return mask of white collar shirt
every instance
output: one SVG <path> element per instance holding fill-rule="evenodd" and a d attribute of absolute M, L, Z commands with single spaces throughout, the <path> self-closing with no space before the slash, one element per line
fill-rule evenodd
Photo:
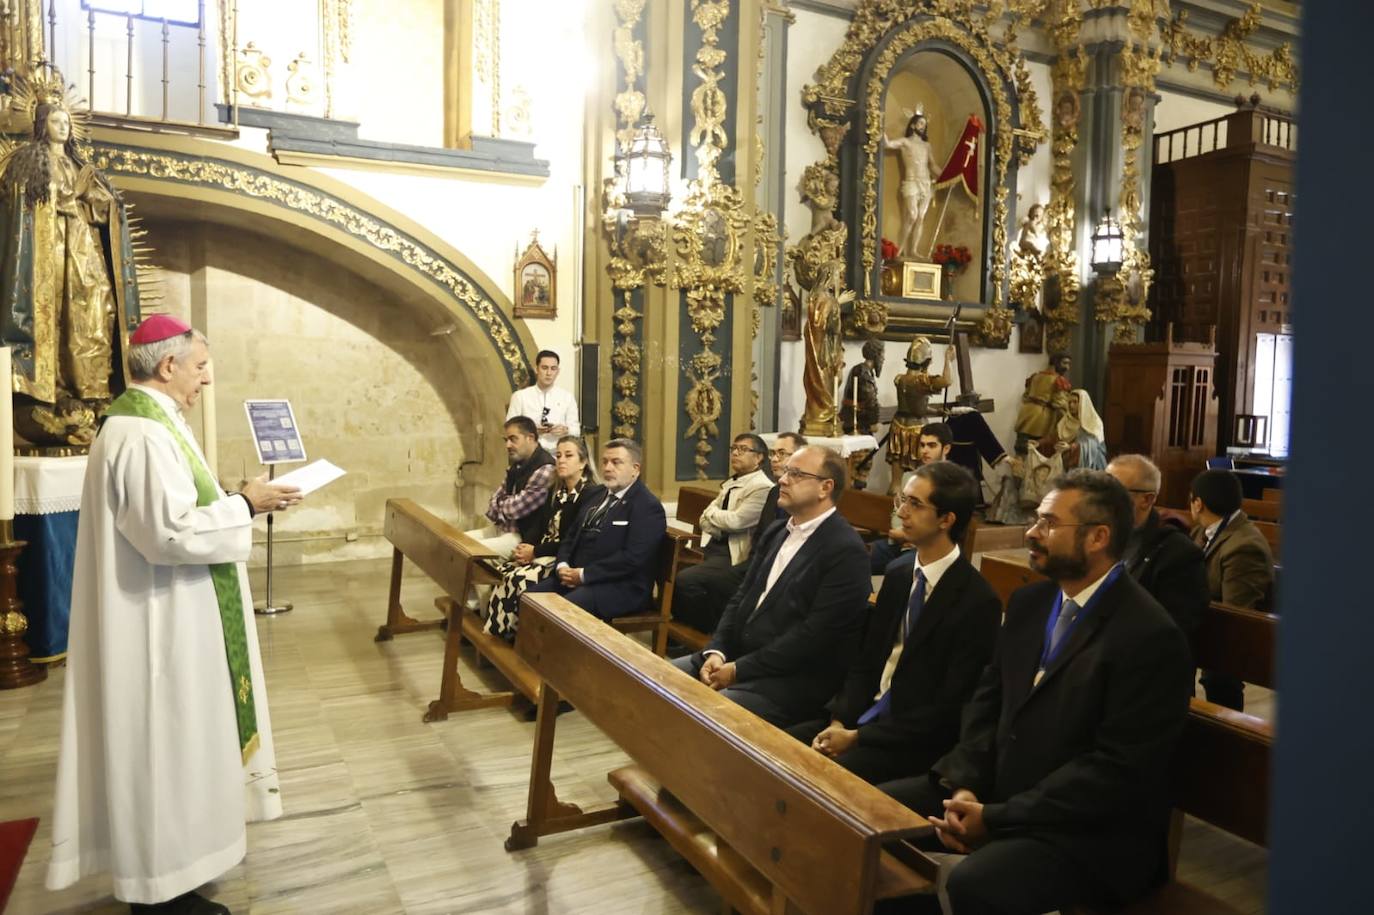
<path fill-rule="evenodd" d="M 566 425 L 569 435 L 579 435 L 581 431 L 577 403 L 571 392 L 556 385 L 544 391 L 537 384 L 515 391 L 509 403 L 507 419 L 519 416 L 526 416 L 538 426 L 545 424 L 552 426 Z M 541 446 L 551 453 L 555 449 L 559 435 L 541 434 L 539 439 Z"/>
<path fill-rule="evenodd" d="M 833 507 L 817 517 L 799 525 L 789 518 L 786 527 L 786 537 L 778 550 L 768 574 L 765 586 L 755 607 L 761 605 L 788 565 L 821 524 L 837 510 Z"/>
<path fill-rule="evenodd" d="M 928 565 L 923 565 L 917 560 L 915 568 L 923 574 L 926 582 L 923 606 L 929 603 L 931 596 L 942 577 L 961 555 L 957 543 L 949 553 Z M 892 679 L 904 648 L 904 625 L 898 624 L 893 647 L 890 653 L 881 676 L 878 693 L 874 696 L 875 701 L 890 689 Z M 908 594 L 908 602 L 903 609 L 903 615 L 907 612 L 918 582 L 913 572 L 912 586 Z"/>

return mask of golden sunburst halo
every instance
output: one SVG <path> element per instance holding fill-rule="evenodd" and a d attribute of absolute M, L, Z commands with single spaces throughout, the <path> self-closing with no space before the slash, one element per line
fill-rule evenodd
<path fill-rule="evenodd" d="M 67 83 L 61 71 L 55 66 L 44 62 L 37 64 L 30 74 L 18 74 L 14 77 L 11 95 L 13 109 L 23 113 L 31 127 L 38 107 L 44 103 L 64 111 L 70 116 L 72 135 L 78 142 L 84 143 L 88 140 L 90 115 L 87 103 L 74 84 Z"/>

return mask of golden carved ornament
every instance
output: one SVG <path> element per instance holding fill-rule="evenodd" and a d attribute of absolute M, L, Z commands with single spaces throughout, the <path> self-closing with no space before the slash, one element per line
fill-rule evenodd
<path fill-rule="evenodd" d="M 632 306 L 631 291 L 646 285 L 661 273 L 666 254 L 665 232 L 661 223 L 647 220 L 632 222 L 622 234 L 617 215 L 624 202 L 616 197 L 616 178 L 606 179 L 603 195 L 604 226 L 610 238 L 619 242 L 612 245 L 612 255 L 607 267 L 613 288 L 621 293 L 622 305 L 613 313 L 614 333 L 611 360 L 615 401 L 612 407 L 613 433 L 619 437 L 639 439 L 641 409 L 637 401 L 643 367 L 642 349 L 637 339 L 642 313 Z M 622 147 L 628 145 L 648 102 L 640 88 L 645 66 L 643 43 L 636 38 L 635 32 L 643 17 L 647 0 L 614 0 L 616 23 L 612 37 L 612 46 L 623 74 L 624 84 L 612 102 L 617 119 L 616 140 Z"/>
<path fill-rule="evenodd" d="M 240 96 L 246 96 L 249 104 L 261 107 L 262 103 L 269 103 L 272 97 L 272 81 L 270 73 L 271 59 L 265 55 L 263 51 L 257 48 L 254 42 L 250 41 L 245 48 L 238 52 L 238 62 L 236 67 L 237 89 Z"/>
<path fill-rule="evenodd" d="M 994 155 L 992 238 L 989 272 L 994 294 L 978 336 L 991 342 L 1010 338 L 1002 333 L 1011 312 L 1005 308 L 1007 195 L 1006 178 L 1013 155 L 1024 165 L 1044 138 L 1041 110 L 1025 62 L 1015 42 L 1017 25 L 1043 13 L 1047 5 L 1072 0 L 1010 0 L 989 5 L 968 0 L 861 0 L 841 46 L 818 70 L 815 82 L 803 87 L 803 103 L 809 109 L 808 124 L 826 145 L 828 157 L 814 166 L 831 171 L 838 180 L 838 148 L 851 124 L 850 80 L 860 71 L 869 52 L 881 42 L 887 42 L 874 63 L 869 81 L 860 91 L 864 162 L 860 177 L 860 245 L 864 292 L 848 322 L 854 327 L 869 327 L 886 313 L 869 298 L 877 248 L 877 152 L 883 131 L 885 87 L 892 69 L 906 52 L 924 40 L 939 39 L 958 46 L 975 62 L 991 88 L 991 103 L 997 127 Z M 1013 122 L 1006 85 L 1013 86 L 1019 106 L 1020 130 Z M 996 39 L 989 30 L 1009 12 L 1013 19 Z M 811 260 L 801 251 L 788 254 L 795 269 Z M 798 247 L 817 246 L 819 240 L 808 236 Z M 810 184 L 820 189 L 820 178 L 812 178 Z"/>
<path fill-rule="evenodd" d="M 1071 328 L 1079 322 L 1081 284 L 1076 246 L 1075 176 L 1073 169 L 1073 156 L 1079 140 L 1080 95 L 1086 84 L 1088 57 L 1079 41 L 1081 22 L 1076 0 L 1052 0 L 1046 15 L 1059 17 L 1052 32 L 1058 52 L 1051 74 L 1054 97 L 1051 115 L 1051 192 L 1045 215 L 1050 246 L 1046 255 L 1045 272 L 1054 294 L 1045 296 L 1042 309 L 1046 325 L 1046 336 L 1050 351 L 1065 351 L 1071 346 Z"/>
<path fill-rule="evenodd" d="M 1145 231 L 1140 166 L 1140 150 L 1143 144 L 1149 101 L 1160 65 L 1159 52 L 1127 43 L 1120 51 L 1121 77 L 1123 92 L 1121 121 L 1122 173 L 1117 209 L 1123 237 L 1122 263 L 1115 276 L 1098 279 L 1094 303 L 1096 320 L 1100 323 L 1116 322 L 1116 342 L 1135 342 L 1135 327 L 1144 325 L 1150 316 L 1146 301 L 1153 274 L 1148 251 L 1140 246 Z"/>
<path fill-rule="evenodd" d="M 1171 63 L 1183 58 L 1189 71 L 1195 72 L 1201 63 L 1206 62 L 1211 66 L 1214 84 L 1223 90 L 1228 88 L 1238 73 L 1245 73 L 1251 86 L 1263 81 L 1272 92 L 1282 86 L 1296 93 L 1299 83 L 1299 74 L 1291 43 L 1285 42 L 1266 55 L 1253 50 L 1245 42 L 1259 27 L 1262 19 L 1260 3 L 1252 2 L 1242 17 L 1230 19 L 1216 37 L 1196 35 L 1188 29 L 1188 10 L 1181 10 L 1171 19 L 1159 25 L 1159 32 L 1166 48 L 1166 58 Z"/>

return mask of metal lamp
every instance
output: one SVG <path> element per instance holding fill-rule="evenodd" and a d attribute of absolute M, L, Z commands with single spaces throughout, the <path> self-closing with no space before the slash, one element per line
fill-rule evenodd
<path fill-rule="evenodd" d="M 1109 274 L 1117 272 L 1121 267 L 1123 261 L 1124 245 L 1124 237 L 1120 224 L 1112 218 L 1110 210 L 1107 210 L 1093 232 L 1092 241 L 1091 264 L 1094 270 L 1100 274 Z"/>
<path fill-rule="evenodd" d="M 672 156 L 666 140 L 653 122 L 653 116 L 646 113 L 640 120 L 628 145 L 618 157 L 622 196 L 628 209 L 636 216 L 658 217 L 666 210 L 671 198 L 669 179 Z"/>

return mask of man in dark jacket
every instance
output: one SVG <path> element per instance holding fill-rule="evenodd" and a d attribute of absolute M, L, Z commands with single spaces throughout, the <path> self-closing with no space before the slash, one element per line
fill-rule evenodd
<path fill-rule="evenodd" d="M 1133 500 L 1134 526 L 1123 559 L 1126 569 L 1170 614 L 1181 630 L 1191 638 L 1200 624 L 1209 604 L 1206 564 L 1201 551 L 1181 526 L 1162 519 L 1155 507 L 1161 484 L 1160 470 L 1147 456 L 1136 454 L 1124 454 L 1113 459 L 1105 469 L 1124 486 Z"/>
<path fill-rule="evenodd" d="M 507 560 L 520 542 L 532 543 L 538 540 L 542 511 L 555 476 L 554 458 L 540 446 L 537 427 L 532 419 L 521 415 L 507 420 L 504 426 L 504 437 L 509 463 L 504 483 L 491 496 L 486 514 L 489 524 L 486 528 L 466 532 Z"/>
<path fill-rule="evenodd" d="M 611 439 L 602 451 L 601 469 L 607 493 L 603 500 L 582 510 L 575 530 L 560 543 L 554 575 L 528 588 L 529 592 L 553 591 L 604 620 L 643 611 L 650 600 L 655 577 L 656 563 L 666 530 L 666 515 L 660 500 L 641 482 L 642 451 L 638 443 L 628 439 Z"/>
<path fill-rule="evenodd" d="M 906 539 L 915 546 L 888 565 L 859 657 L 830 706 L 831 717 L 790 728 L 789 732 L 872 784 L 924 772 L 958 741 L 961 709 L 971 695 L 994 649 L 1001 622 L 1001 603 L 994 591 L 960 552 L 959 546 L 979 497 L 978 483 L 967 469 L 945 460 L 920 466 L 903 489 L 897 512 Z"/>
<path fill-rule="evenodd" d="M 787 522 L 773 524 L 758 543 L 743 582 L 731 598 L 708 646 L 701 652 L 674 660 L 673 664 L 774 725 L 785 728 L 823 715 L 825 703 L 836 694 L 858 649 L 868 611 L 867 599 L 871 591 L 867 552 L 860 537 L 835 507 L 847 477 L 845 463 L 835 451 L 808 445 L 791 456 L 781 476 L 779 504 L 790 516 Z"/>
<path fill-rule="evenodd" d="M 944 848 L 969 855 L 951 873 L 946 886 L 954 915 L 1032 915 L 1077 905 L 1114 906 L 1137 900 L 1166 876 L 1166 845 L 1170 808 L 1168 779 L 1174 748 L 1187 718 L 1193 671 L 1186 640 L 1167 613 L 1119 564 L 1133 524 L 1130 497 L 1116 480 L 1102 471 L 1076 470 L 1058 480 L 1039 506 L 1036 523 L 1027 531 L 1031 567 L 1052 580 L 1023 587 L 1012 596 L 996 652 L 964 714 L 960 743 L 924 776 L 884 784 L 883 790 L 929 817 Z"/>

